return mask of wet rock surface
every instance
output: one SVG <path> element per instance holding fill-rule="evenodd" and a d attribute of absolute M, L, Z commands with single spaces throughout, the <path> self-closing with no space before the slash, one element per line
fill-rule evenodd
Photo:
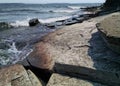
<path fill-rule="evenodd" d="M 29 25 L 30 27 L 35 26 L 41 23 L 39 21 L 36 17 L 35 19 L 31 19 L 29 22 Z"/>
<path fill-rule="evenodd" d="M 107 18 L 104 19 L 104 20 L 97 24 L 97 27 L 101 34 L 104 40 L 107 44 L 109 48 L 118 53 L 120 53 L 120 13 L 119 13 L 112 15 Z"/>
<path fill-rule="evenodd" d="M 101 37 L 99 32 L 97 31 L 96 24 L 97 22 L 88 20 L 90 21 L 86 21 L 80 24 L 76 24 L 69 26 L 67 26 L 62 29 L 56 31 L 47 35 L 48 36 L 43 37 L 39 43 L 37 43 L 33 51 L 28 58 L 28 60 L 32 66 L 44 69 L 54 70 L 55 72 L 65 74 L 70 76 L 82 78 L 97 82 L 107 84 L 105 85 L 111 86 L 116 85 L 114 86 L 119 86 L 120 84 L 120 77 L 119 79 L 120 71 L 120 65 L 118 64 L 120 60 L 119 55 L 113 52 L 107 47 L 105 43 Z"/>

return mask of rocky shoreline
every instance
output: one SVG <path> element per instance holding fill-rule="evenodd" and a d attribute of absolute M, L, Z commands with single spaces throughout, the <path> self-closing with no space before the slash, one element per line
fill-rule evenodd
<path fill-rule="evenodd" d="M 97 13 L 85 11 L 87 13 L 83 14 L 79 14 L 66 19 L 61 19 L 57 21 L 49 23 L 43 23 L 38 20 L 40 19 L 34 18 L 36 19 L 31 19 L 28 23 L 29 26 L 13 26 L 9 23 L 4 22 L 0 22 L 0 56 L 2 57 L 0 63 L 0 65 L 6 65 L 15 64 L 17 61 L 22 60 L 31 52 L 34 44 L 38 42 L 41 38 L 43 36 L 58 29 L 63 28 L 65 26 L 66 26 L 78 23 L 82 23 L 82 22 L 98 15 L 95 14 Z M 5 60 L 2 60 L 3 59 Z"/>
<path fill-rule="evenodd" d="M 39 43 L 37 43 L 32 53 L 27 58 L 30 64 L 35 67 L 42 69 L 46 69 L 51 71 L 51 70 L 55 72 L 56 73 L 67 75 L 72 77 L 76 77 L 78 78 L 92 81 L 107 85 L 108 86 L 114 86 L 112 85 L 118 86 L 120 85 L 119 80 L 120 82 L 119 73 L 120 75 L 120 70 L 118 62 L 120 61 L 119 56 L 119 54 L 113 52 L 107 47 L 105 43 L 101 37 L 99 32 L 97 30 L 96 25 L 99 20 L 99 23 L 102 17 L 101 17 L 97 19 L 95 19 L 97 18 L 82 22 L 81 24 L 76 24 L 69 26 L 67 26 L 62 29 L 56 31 L 47 35 L 48 36 L 43 37 Z M 115 13 L 117 14 L 111 14 L 114 15 L 119 15 L 119 13 Z M 103 19 L 105 18 L 107 17 L 103 17 Z M 52 86 L 53 85 L 54 86 L 54 84 L 50 85 Z M 100 85 L 96 85 L 94 86 L 98 86 Z M 57 80 L 57 78 L 54 79 Z M 52 81 L 54 82 L 55 81 L 51 80 Z M 77 84 L 74 85 L 77 86 Z M 63 80 L 64 82 L 64 77 Z"/>
<path fill-rule="evenodd" d="M 34 47 L 32 52 L 29 54 L 27 58 L 22 61 L 8 67 L 2 68 L 0 70 L 0 86 L 120 86 L 120 61 L 119 54 L 115 53 L 108 48 L 100 35 L 102 33 L 98 32 L 99 28 L 96 27 L 96 24 L 109 16 L 114 15 L 120 15 L 119 11 L 118 13 L 112 14 L 106 16 L 102 16 L 90 19 L 88 18 L 92 17 L 96 17 L 91 14 L 84 16 L 84 19 L 73 18 L 71 21 L 65 24 L 69 26 L 64 26 L 60 29 L 54 30 L 50 33 L 42 37 L 39 34 L 34 36 L 34 38 L 31 38 L 27 40 L 20 39 L 16 39 L 16 41 L 20 41 L 22 40 L 27 42 L 25 43 L 29 43 L 33 44 L 33 40 L 35 37 L 34 43 L 36 43 Z M 47 28 L 50 27 L 55 28 L 56 24 L 56 21 L 55 24 L 49 24 Z M 35 34 L 40 30 L 38 24 L 37 28 L 36 32 L 32 32 Z M 29 29 L 33 30 L 36 29 L 36 27 L 32 27 Z M 57 21 L 57 25 L 58 23 L 59 22 L 66 22 L 64 21 Z M 70 22 L 74 20 L 78 20 L 76 21 L 72 22 Z M 42 28 L 47 26 L 40 26 Z M 27 32 L 27 28 L 26 30 L 25 34 Z M 29 36 L 25 36 L 23 37 L 27 37 Z M 22 35 L 24 34 L 19 34 Z"/>

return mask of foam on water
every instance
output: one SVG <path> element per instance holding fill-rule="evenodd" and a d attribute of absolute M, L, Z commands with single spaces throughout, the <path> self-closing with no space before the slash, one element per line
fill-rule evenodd
<path fill-rule="evenodd" d="M 18 50 L 15 44 L 17 43 L 13 42 L 12 41 L 12 45 L 11 43 L 7 45 L 9 45 L 9 48 L 5 50 L 1 49 L 0 50 L 0 58 L 1 56 L 0 61 L 0 66 L 3 65 L 14 64 L 18 62 L 19 61 L 21 61 L 27 57 L 32 51 L 33 50 L 29 48 L 28 49 L 26 44 L 26 47 L 25 46 L 22 50 Z M 8 39 L 7 41 L 9 41 Z M 6 41 L 6 40 L 5 39 L 5 41 Z M 10 41 L 11 41 L 11 40 L 10 39 Z"/>
<path fill-rule="evenodd" d="M 29 26 L 28 21 L 29 23 L 30 18 L 28 18 L 24 20 L 18 20 L 14 22 L 13 22 L 9 24 L 16 27 L 23 26 Z"/>
<path fill-rule="evenodd" d="M 9 53 L 13 53 L 15 56 L 16 59 L 17 57 L 22 51 L 20 51 L 16 48 L 15 43 L 14 41 L 8 50 Z"/>
<path fill-rule="evenodd" d="M 50 23 L 58 21 L 65 20 L 71 18 L 71 16 L 67 16 L 63 17 L 59 17 L 53 18 L 44 19 L 40 19 L 38 20 L 42 23 Z"/>
<path fill-rule="evenodd" d="M 68 10 L 55 10 L 51 12 L 60 13 L 72 13 L 78 11 L 76 10 L 70 10 L 66 9 Z"/>
<path fill-rule="evenodd" d="M 62 17 L 58 17 L 45 19 L 39 19 L 40 22 L 44 24 L 47 23 L 52 23 L 57 21 L 64 20 L 71 18 L 71 16 L 66 16 Z M 9 24 L 16 27 L 23 26 L 29 26 L 29 20 L 33 18 L 28 18 L 25 20 L 18 21 L 18 20 L 15 22 Z"/>
<path fill-rule="evenodd" d="M 79 9 L 84 7 L 83 6 L 69 6 L 67 7 L 73 10 L 81 10 Z"/>

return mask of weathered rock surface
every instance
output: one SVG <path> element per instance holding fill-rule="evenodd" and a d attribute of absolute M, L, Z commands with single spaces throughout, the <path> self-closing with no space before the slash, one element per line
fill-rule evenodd
<path fill-rule="evenodd" d="M 99 83 L 91 82 L 86 80 L 78 79 L 80 78 L 75 78 L 71 77 L 58 74 L 53 74 L 50 79 L 47 85 L 48 86 L 105 86 L 107 85 L 103 85 Z"/>
<path fill-rule="evenodd" d="M 24 68 L 23 66 L 19 65 L 14 65 L 12 66 L 0 69 L 0 86 L 42 86 L 42 85 L 38 79 L 29 69 L 28 73 Z"/>
<path fill-rule="evenodd" d="M 118 52 L 116 53 L 120 53 L 120 13 L 116 13 L 118 14 L 111 15 L 110 17 L 104 19 L 104 20 L 97 24 L 98 30 L 100 31 L 103 38 L 106 43 L 108 44 L 109 48 L 113 49 L 111 50 Z"/>
<path fill-rule="evenodd" d="M 46 69 L 53 70 L 56 72 L 72 76 L 91 80 L 106 84 L 110 86 L 114 86 L 112 85 L 119 86 L 120 84 L 120 64 L 118 64 L 120 60 L 120 55 L 117 54 L 113 52 L 108 48 L 107 48 L 105 43 L 102 39 L 99 32 L 97 31 L 96 24 L 97 22 L 88 20 L 90 21 L 86 21 L 80 24 L 76 24 L 69 26 L 67 26 L 62 29 L 56 31 L 44 37 L 41 40 L 35 47 L 32 53 L 29 55 L 28 60 L 31 64 L 31 65 L 42 69 Z"/>

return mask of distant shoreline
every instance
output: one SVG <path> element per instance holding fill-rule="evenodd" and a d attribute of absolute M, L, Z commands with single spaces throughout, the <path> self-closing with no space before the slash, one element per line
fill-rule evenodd
<path fill-rule="evenodd" d="M 1 4 L 104 4 L 102 3 L 0 3 Z"/>

